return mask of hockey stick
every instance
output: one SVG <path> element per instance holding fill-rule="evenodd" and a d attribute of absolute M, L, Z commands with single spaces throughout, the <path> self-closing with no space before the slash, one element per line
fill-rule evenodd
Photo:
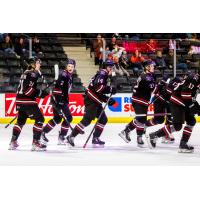
<path fill-rule="evenodd" d="M 75 129 L 71 126 L 71 125 L 67 118 L 62 109 L 59 109 L 55 106 L 52 107 L 59 113 L 61 113 L 65 121 L 69 126 L 72 131 Z M 51 96 L 53 100 L 55 103 L 56 105 L 56 100 L 53 94 L 51 94 Z"/>
<path fill-rule="evenodd" d="M 12 124 L 12 123 L 16 118 L 17 120 L 17 115 L 4 127 L 7 128 Z"/>
<path fill-rule="evenodd" d="M 131 116 L 135 117 L 139 116 L 137 117 L 144 116 L 160 116 L 171 115 L 171 113 L 157 113 L 153 114 L 131 114 Z"/>
<path fill-rule="evenodd" d="M 108 103 L 112 96 L 112 94 L 111 94 L 108 99 L 100 114 L 94 126 L 93 127 L 93 128 L 88 137 L 84 145 L 83 144 L 83 148 L 86 148 L 86 146 L 90 138 L 93 133 L 94 130 L 102 115 L 105 110 L 105 109 L 108 104 Z"/>
<path fill-rule="evenodd" d="M 58 78 L 59 74 L 59 68 L 57 64 L 55 64 L 54 67 L 55 74 L 54 81 L 52 83 L 48 84 L 45 78 L 42 74 L 40 70 L 38 70 L 39 73 L 41 78 L 42 78 L 43 83 L 46 84 L 46 89 L 45 87 L 44 91 L 48 89 L 51 85 L 55 83 L 55 82 Z"/>

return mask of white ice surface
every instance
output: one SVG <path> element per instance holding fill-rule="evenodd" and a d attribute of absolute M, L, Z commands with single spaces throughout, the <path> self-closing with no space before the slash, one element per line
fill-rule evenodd
<path fill-rule="evenodd" d="M 46 152 L 31 152 L 32 134 L 32 125 L 25 125 L 18 140 L 20 145 L 16 151 L 12 151 L 8 150 L 8 147 L 12 131 L 12 125 L 5 130 L 4 125 L 0 125 L 0 165 L 51 165 L 49 166 L 56 165 L 200 165 L 200 124 L 197 124 L 194 129 L 189 143 L 195 146 L 195 152 L 192 154 L 182 154 L 178 153 L 178 147 L 182 131 L 175 134 L 176 142 L 173 144 L 161 144 L 161 140 L 157 142 L 157 148 L 153 150 L 149 149 L 145 140 L 145 148 L 138 148 L 136 142 L 136 134 L 134 130 L 131 135 L 132 140 L 129 144 L 125 143 L 117 134 L 124 128 L 126 124 L 107 124 L 101 139 L 106 142 L 106 147 L 99 149 L 95 149 L 91 147 L 91 141 L 89 141 L 87 149 L 83 149 L 82 147 L 93 125 L 93 124 L 85 129 L 85 135 L 80 135 L 75 138 L 75 143 L 77 147 L 73 148 L 66 146 L 57 146 L 57 140 L 59 125 L 51 132 L 47 135 L 50 141 Z M 154 126 L 156 127 L 146 129 L 148 131 L 157 130 L 160 126 Z"/>

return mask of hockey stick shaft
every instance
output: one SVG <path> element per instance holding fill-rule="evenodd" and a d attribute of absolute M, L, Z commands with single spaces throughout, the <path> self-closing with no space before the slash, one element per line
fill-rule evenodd
<path fill-rule="evenodd" d="M 100 119 L 102 115 L 105 110 L 105 109 L 108 104 L 108 103 L 112 96 L 112 94 L 111 94 L 108 99 L 100 114 L 94 126 L 93 127 L 93 128 L 88 137 L 84 145 L 83 144 L 83 148 L 86 148 L 88 142 L 91 137 L 91 134 L 92 136 L 94 129 L 95 131 L 96 126 Z"/>
<path fill-rule="evenodd" d="M 72 131 L 74 130 L 67 118 L 65 114 L 62 109 L 56 108 L 58 107 L 54 106 L 52 107 L 59 113 L 61 113 L 65 121 L 69 126 Z M 56 103 L 56 101 L 55 97 L 52 95 L 51 96 L 56 106 L 57 101 Z"/>
<path fill-rule="evenodd" d="M 153 114 L 132 114 L 130 115 L 134 117 L 147 116 L 160 116 L 171 115 L 171 113 L 157 113 Z"/>
<path fill-rule="evenodd" d="M 10 126 L 11 123 L 12 125 L 12 121 L 13 123 L 16 118 L 17 120 L 17 116 L 16 116 L 4 127 L 7 128 Z"/>

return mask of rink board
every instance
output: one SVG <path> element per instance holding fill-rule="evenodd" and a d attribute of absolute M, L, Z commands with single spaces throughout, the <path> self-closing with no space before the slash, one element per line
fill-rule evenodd
<path fill-rule="evenodd" d="M 109 124 L 110 123 L 126 123 L 130 122 L 131 119 L 133 119 L 133 115 L 135 114 L 131 104 L 131 98 L 132 94 L 126 93 L 120 93 L 122 94 L 117 94 L 113 96 L 117 103 L 113 106 L 107 106 L 105 111 L 107 115 Z M 15 99 L 16 95 L 14 94 L 0 94 L 0 123 L 4 124 L 9 122 L 15 117 L 17 113 L 15 107 Z M 73 116 L 73 123 L 77 123 L 82 119 L 84 112 L 84 105 L 83 98 L 82 94 L 70 94 L 69 104 L 70 110 Z M 37 99 L 38 104 L 40 109 L 44 115 L 45 119 L 45 123 L 49 121 L 48 120 L 52 118 L 53 114 L 52 109 L 52 107 L 50 103 L 50 98 L 49 96 L 44 99 Z M 148 113 L 151 114 L 153 113 L 153 105 L 150 105 L 149 108 Z M 29 119 L 28 118 L 27 123 L 33 123 L 34 121 Z M 198 95 L 197 99 L 200 103 L 200 95 Z M 197 121 L 200 122 L 200 117 L 196 117 Z"/>

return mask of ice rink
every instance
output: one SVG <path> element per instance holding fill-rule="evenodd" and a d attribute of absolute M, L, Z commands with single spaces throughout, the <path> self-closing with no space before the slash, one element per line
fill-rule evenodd
<path fill-rule="evenodd" d="M 8 150 L 8 147 L 11 136 L 13 124 L 5 130 L 4 125 L 0 125 L 0 165 L 51 165 L 49 166 L 56 165 L 167 165 L 200 165 L 200 124 L 197 124 L 195 127 L 189 143 L 195 146 L 195 152 L 192 154 L 182 154 L 178 153 L 178 146 L 181 135 L 181 131 L 175 134 L 176 142 L 173 144 L 162 144 L 160 140 L 157 143 L 157 148 L 152 150 L 148 148 L 146 141 L 145 142 L 145 147 L 141 148 L 137 147 L 136 140 L 136 134 L 134 130 L 131 135 L 132 140 L 129 144 L 125 143 L 117 134 L 124 128 L 126 124 L 108 124 L 105 129 L 101 138 L 106 142 L 106 146 L 104 148 L 94 149 L 91 145 L 91 141 L 89 141 L 87 149 L 83 149 L 82 147 L 93 125 L 93 124 L 85 129 L 86 134 L 77 136 L 75 139 L 76 148 L 71 148 L 67 146 L 61 146 L 57 145 L 57 141 L 59 126 L 58 126 L 51 132 L 47 135 L 50 141 L 46 152 L 31 152 L 32 134 L 32 125 L 26 125 L 23 129 L 18 141 L 20 145 L 16 151 L 12 151 Z M 155 127 L 147 129 L 147 133 L 153 130 L 157 130 L 160 126 L 155 126 Z"/>

